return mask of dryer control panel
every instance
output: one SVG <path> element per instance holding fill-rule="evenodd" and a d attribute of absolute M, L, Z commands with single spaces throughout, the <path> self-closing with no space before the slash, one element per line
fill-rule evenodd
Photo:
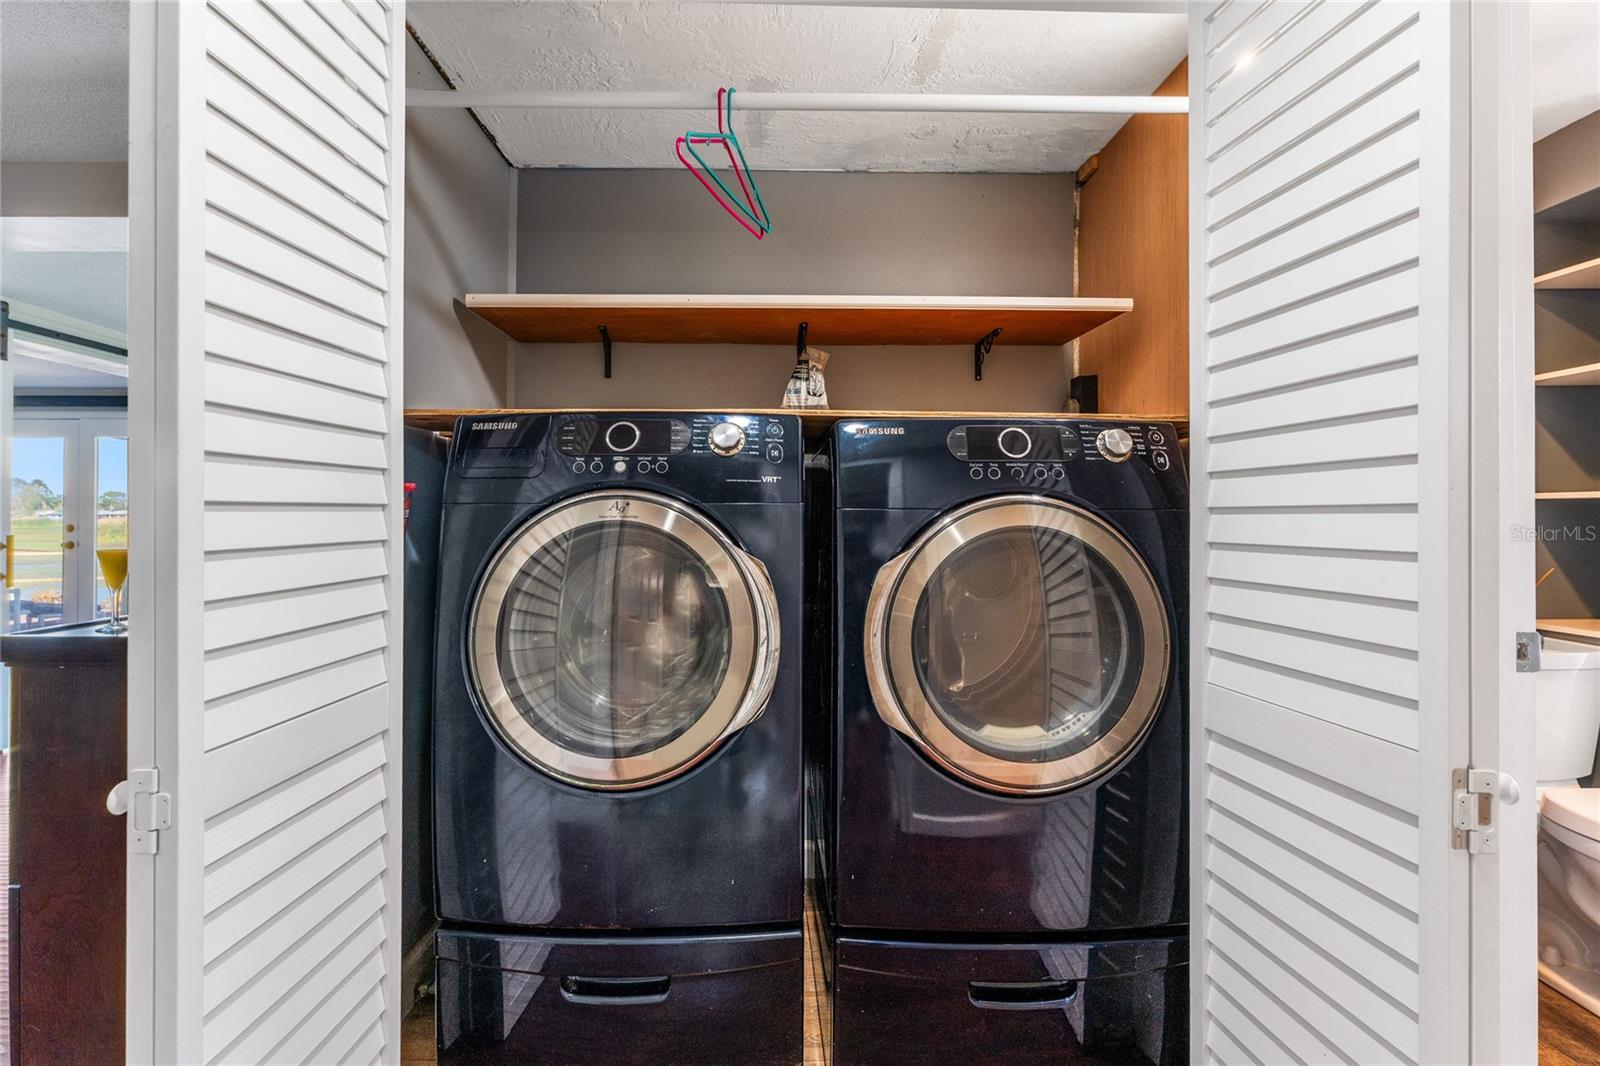
<path fill-rule="evenodd" d="M 1031 421 L 914 419 L 873 421 L 842 420 L 837 424 L 835 440 L 836 490 L 841 506 L 883 506 L 883 500 L 896 507 L 943 507 L 978 494 L 1006 491 L 1047 492 L 1105 501 L 1105 506 L 1170 508 L 1183 505 L 1187 495 L 1181 446 L 1176 428 L 1168 423 L 1148 423 L 1083 416 Z"/>

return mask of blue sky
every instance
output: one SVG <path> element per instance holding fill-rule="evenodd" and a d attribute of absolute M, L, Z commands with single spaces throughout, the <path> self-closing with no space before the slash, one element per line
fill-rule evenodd
<path fill-rule="evenodd" d="M 13 476 L 28 481 L 41 479 L 56 493 L 64 490 L 64 446 L 61 438 L 15 436 L 13 440 Z M 126 491 L 127 446 L 125 439 L 102 437 L 99 441 L 98 465 L 100 474 L 100 491 Z"/>

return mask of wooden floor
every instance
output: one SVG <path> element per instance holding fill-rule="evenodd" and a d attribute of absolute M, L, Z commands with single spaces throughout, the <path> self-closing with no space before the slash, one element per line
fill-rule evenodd
<path fill-rule="evenodd" d="M 1540 981 L 1539 988 L 1539 1066 L 1589 1066 L 1600 1061 L 1600 1018 Z"/>
<path fill-rule="evenodd" d="M 821 962 L 820 918 L 808 898 L 805 919 L 804 1051 L 801 1066 L 828 1066 L 827 1049 L 824 1039 L 826 1013 L 829 1009 Z M 434 1027 L 434 1000 L 429 998 L 419 1002 L 402 1024 L 401 1066 L 431 1066 L 438 1061 Z"/>

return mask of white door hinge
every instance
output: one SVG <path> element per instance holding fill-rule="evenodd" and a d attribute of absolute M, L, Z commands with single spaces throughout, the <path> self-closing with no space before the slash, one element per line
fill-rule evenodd
<path fill-rule="evenodd" d="M 1491 853 L 1498 851 L 1497 814 L 1499 804 L 1514 805 L 1520 798 L 1520 789 L 1512 777 L 1499 771 L 1459 767 L 1452 772 L 1452 848 L 1467 850 L 1470 854 Z"/>
<path fill-rule="evenodd" d="M 159 776 L 157 768 L 131 770 L 127 780 L 118 783 L 107 796 L 106 807 L 113 815 L 131 815 L 132 823 L 129 838 L 129 852 L 135 854 L 156 854 L 159 846 L 159 831 L 172 828 L 172 797 L 158 789 Z"/>

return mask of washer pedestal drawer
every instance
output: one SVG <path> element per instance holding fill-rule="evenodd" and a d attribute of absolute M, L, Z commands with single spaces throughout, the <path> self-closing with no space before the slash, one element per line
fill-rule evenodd
<path fill-rule="evenodd" d="M 660 937 L 525 936 L 441 930 L 437 935 L 437 1004 L 439 1063 L 455 1066 L 604 1063 L 610 1066 L 667 1066 L 720 1062 L 768 1066 L 794 1066 L 802 1055 L 803 953 L 801 930 L 743 934 Z"/>
<path fill-rule="evenodd" d="M 833 1061 L 841 1066 L 859 1066 L 1003 1062 L 1010 1066 L 1033 1064 L 1056 1066 L 1174 1066 L 1188 1061 L 1188 938 L 1045 944 L 957 944 L 896 942 L 839 936 L 833 946 Z"/>

